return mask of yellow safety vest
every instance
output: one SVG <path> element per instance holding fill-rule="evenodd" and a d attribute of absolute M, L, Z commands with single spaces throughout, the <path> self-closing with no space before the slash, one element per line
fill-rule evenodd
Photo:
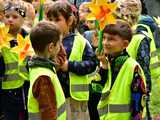
<path fill-rule="evenodd" d="M 75 74 L 71 72 L 69 72 L 70 84 L 70 93 L 72 98 L 78 101 L 87 101 L 89 98 L 89 80 L 87 75 L 81 76 Z M 84 37 L 78 33 L 77 33 L 74 40 L 73 47 L 71 53 L 69 57 L 69 61 L 82 61 L 82 58 L 83 54 L 86 44 L 86 39 L 84 39 Z"/>
<path fill-rule="evenodd" d="M 5 74 L 3 78 L 1 78 L 2 80 L 2 89 L 15 89 L 21 87 L 24 83 L 25 80 L 28 80 L 28 77 L 24 78 L 19 74 L 28 74 L 28 72 L 26 68 L 25 64 L 21 64 L 21 66 L 18 61 L 18 54 L 14 52 L 12 52 L 10 47 L 2 47 L 1 50 L 1 55 L 3 56 L 5 65 Z M 8 41 L 12 39 L 12 35 L 11 37 L 9 33 L 8 35 L 8 39 L 10 39 L 6 41 Z M 9 45 L 9 42 L 8 43 Z M 22 70 L 24 71 L 21 71 Z"/>
<path fill-rule="evenodd" d="M 40 114 L 38 101 L 34 98 L 32 91 L 32 88 L 36 80 L 39 76 L 44 75 L 49 76 L 51 79 L 51 81 L 54 87 L 56 95 L 56 100 L 58 112 L 57 116 L 57 120 L 66 120 L 66 110 L 65 97 L 62 89 L 58 79 L 56 73 L 55 73 L 51 70 L 47 68 L 37 67 L 33 68 L 30 68 L 29 71 L 30 81 L 30 85 L 28 97 L 28 108 L 29 116 L 29 120 L 40 120 L 41 117 Z"/>
<path fill-rule="evenodd" d="M 150 29 L 147 25 L 139 24 L 136 26 L 142 26 L 146 28 L 147 30 L 147 34 L 146 32 L 142 32 L 146 35 L 140 34 L 133 36 L 133 37 L 128 47 L 127 46 L 127 51 L 131 57 L 133 57 L 135 60 L 137 56 L 137 53 L 139 46 L 141 42 L 145 36 L 145 35 L 149 37 L 150 39 L 151 37 L 150 53 L 151 57 L 150 62 L 150 68 L 152 81 L 154 79 L 160 79 L 160 61 L 158 59 L 158 54 L 159 54 L 157 49 L 156 48 L 154 40 L 153 35 Z"/>
<path fill-rule="evenodd" d="M 5 73 L 4 77 L 0 78 L 2 79 L 2 89 L 15 89 L 21 87 L 24 83 L 25 80 L 28 80 L 28 72 L 26 68 L 26 64 L 22 62 L 21 64 L 19 63 L 18 58 L 18 54 L 14 52 L 12 52 L 11 48 L 9 46 L 9 41 L 8 43 L 8 47 L 6 46 L 7 47 L 2 47 L 1 50 L 1 55 L 3 56 L 5 65 Z M 7 41 L 11 40 L 12 39 L 14 38 L 9 34 L 8 33 Z M 25 74 L 26 77 L 21 77 Z"/>
<path fill-rule="evenodd" d="M 108 74 L 108 78 L 105 85 L 103 90 L 102 91 L 102 95 L 99 103 L 97 109 L 98 107 L 99 117 L 100 115 L 100 120 L 131 120 L 131 108 L 130 110 L 131 104 L 131 86 L 133 78 L 135 66 L 139 66 L 141 74 L 145 80 L 143 73 L 143 72 L 138 64 L 135 60 L 130 57 L 126 60 L 118 74 L 116 79 L 111 89 L 111 82 L 112 80 L 111 75 L 111 71 L 110 66 L 109 64 Z"/>
<path fill-rule="evenodd" d="M 24 83 L 25 80 L 18 74 L 20 73 L 19 70 L 18 56 L 19 55 L 10 51 L 10 48 L 2 48 L 1 51 L 2 55 L 4 59 L 5 65 L 5 75 L 2 79 L 2 89 L 13 89 L 21 87 Z M 24 67 L 26 66 L 21 66 Z"/>
<path fill-rule="evenodd" d="M 142 32 L 145 34 L 140 34 L 134 35 L 127 49 L 128 52 L 130 56 L 134 58 L 135 60 L 137 56 L 137 53 L 139 46 L 141 42 L 145 36 L 145 35 L 151 38 L 150 47 L 150 56 L 151 56 L 150 60 L 150 64 L 151 80 L 152 84 L 151 97 L 151 105 L 150 110 L 152 114 L 159 114 L 160 111 L 158 105 L 160 104 L 160 100 L 155 97 L 156 96 L 158 96 L 160 92 L 160 59 L 159 61 L 158 56 L 160 56 L 160 53 L 158 49 L 157 50 L 155 44 L 154 40 L 153 35 L 150 29 L 147 25 L 139 24 L 138 25 L 138 26 L 142 26 L 146 28 L 147 30 L 147 32 Z"/>

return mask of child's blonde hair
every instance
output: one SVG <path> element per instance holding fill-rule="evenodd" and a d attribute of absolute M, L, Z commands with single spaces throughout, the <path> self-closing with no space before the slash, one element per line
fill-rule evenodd
<path fill-rule="evenodd" d="M 4 10 L 4 2 L 0 0 L 0 12 L 3 12 Z"/>
<path fill-rule="evenodd" d="M 8 11 L 15 11 L 20 15 L 23 17 L 26 17 L 26 7 L 24 3 L 25 2 L 11 1 L 7 1 L 9 2 L 5 2 L 4 7 L 4 13 L 6 13 Z"/>
<path fill-rule="evenodd" d="M 117 1 L 118 5 L 117 13 L 116 13 L 118 17 L 124 19 L 130 23 L 132 25 L 133 25 L 137 24 L 140 14 L 141 16 L 142 9 L 142 5 L 140 0 L 117 0 L 116 3 Z"/>

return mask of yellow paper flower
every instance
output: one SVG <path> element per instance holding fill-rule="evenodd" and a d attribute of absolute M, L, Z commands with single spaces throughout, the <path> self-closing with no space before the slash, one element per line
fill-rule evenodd
<path fill-rule="evenodd" d="M 113 15 L 112 15 L 115 10 L 116 10 L 117 6 L 117 4 L 115 3 L 109 3 L 105 0 L 92 0 L 92 2 L 90 2 L 87 4 L 86 5 L 91 11 L 92 12 L 88 14 L 86 18 L 89 20 L 97 20 L 99 21 L 100 29 L 101 30 L 103 30 L 106 24 L 115 24 L 116 20 Z"/>
<path fill-rule="evenodd" d="M 7 39 L 7 35 L 9 31 L 9 26 L 4 26 L 6 25 L 2 24 L 0 26 L 0 48 L 5 47 L 6 47 L 8 42 Z"/>
<path fill-rule="evenodd" d="M 29 53 L 29 50 L 31 46 L 30 42 L 29 37 L 26 37 L 25 39 L 21 36 L 23 35 L 18 34 L 17 36 L 17 40 L 18 46 L 12 48 L 12 51 L 17 53 L 19 56 L 19 61 L 22 62 Z"/>

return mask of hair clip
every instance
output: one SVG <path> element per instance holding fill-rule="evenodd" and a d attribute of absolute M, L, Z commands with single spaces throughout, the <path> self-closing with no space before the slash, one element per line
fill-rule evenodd
<path fill-rule="evenodd" d="M 16 4 L 9 2 L 5 5 L 4 10 L 4 12 L 15 10 L 16 11 L 23 17 L 27 16 L 26 15 L 26 11 L 25 8 L 21 5 Z"/>

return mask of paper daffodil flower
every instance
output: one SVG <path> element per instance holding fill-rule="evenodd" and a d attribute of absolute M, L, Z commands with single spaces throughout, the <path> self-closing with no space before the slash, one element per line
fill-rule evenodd
<path fill-rule="evenodd" d="M 29 53 L 29 50 L 31 46 L 30 42 L 29 37 L 27 37 L 24 39 L 19 33 L 17 36 L 17 40 L 18 46 L 12 48 L 12 51 L 17 53 L 19 56 L 19 61 L 22 62 Z"/>
<path fill-rule="evenodd" d="M 6 47 L 8 42 L 7 39 L 7 35 L 9 31 L 9 26 L 1 25 L 0 26 L 0 46 L 1 48 L 5 46 Z"/>
<path fill-rule="evenodd" d="M 113 24 L 117 21 L 116 20 L 113 15 L 112 15 L 115 10 L 116 10 L 117 6 L 117 4 L 115 3 L 108 3 L 107 0 L 92 0 L 92 2 L 90 2 L 87 4 L 85 5 L 90 9 L 91 13 L 88 14 L 86 18 L 89 20 L 98 20 L 99 22 L 100 30 L 103 30 L 106 24 Z"/>

